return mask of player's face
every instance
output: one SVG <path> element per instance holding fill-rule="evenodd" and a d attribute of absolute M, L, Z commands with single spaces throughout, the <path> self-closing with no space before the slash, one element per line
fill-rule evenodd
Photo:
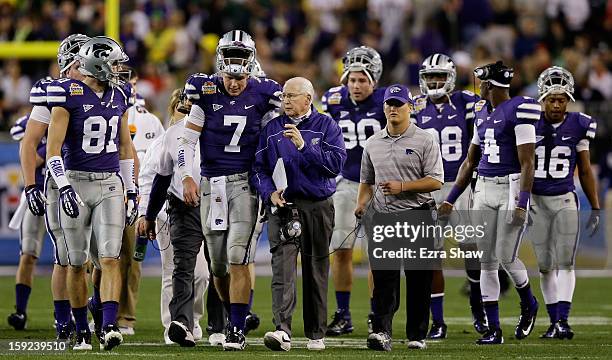
<path fill-rule="evenodd" d="M 79 69 L 80 63 L 76 60 L 66 71 L 66 77 L 68 78 L 77 80 L 81 81 L 86 77 L 77 69 Z"/>
<path fill-rule="evenodd" d="M 373 93 L 374 89 L 374 84 L 372 84 L 367 76 L 364 72 L 350 72 L 348 76 L 347 86 L 348 86 L 350 96 L 356 101 L 362 101 L 366 99 Z"/>
<path fill-rule="evenodd" d="M 488 81 L 481 81 L 480 84 L 480 95 L 482 99 L 488 100 L 488 99 L 490 92 L 490 87 Z"/>
<path fill-rule="evenodd" d="M 394 99 L 390 99 L 384 103 L 384 111 L 386 118 L 388 122 L 395 126 L 402 124 L 406 121 L 410 121 L 410 113 L 412 109 L 411 105 L 408 103 L 403 103 L 400 101 Z"/>
<path fill-rule="evenodd" d="M 224 73 L 222 77 L 224 86 L 229 95 L 234 96 L 238 96 L 243 92 L 247 85 L 248 80 L 248 76 L 244 75 L 232 75 Z"/>
<path fill-rule="evenodd" d="M 566 109 L 569 101 L 567 95 L 561 94 L 552 94 L 547 96 L 544 100 L 544 107 L 545 115 L 547 119 L 553 122 L 558 122 L 563 120 Z"/>
<path fill-rule="evenodd" d="M 428 73 L 430 74 L 425 74 L 423 75 L 424 79 L 427 84 L 428 88 L 432 90 L 440 89 L 444 87 L 448 75 L 445 73 Z"/>

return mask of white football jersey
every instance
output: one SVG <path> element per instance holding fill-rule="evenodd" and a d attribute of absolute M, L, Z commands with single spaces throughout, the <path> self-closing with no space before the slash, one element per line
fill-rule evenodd
<path fill-rule="evenodd" d="M 135 127 L 136 134 L 133 139 L 134 146 L 135 146 L 140 163 L 141 170 L 144 159 L 145 154 L 155 139 L 163 135 L 165 131 L 163 126 L 159 118 L 142 107 L 138 106 L 132 106 L 128 111 L 128 123 L 132 132 Z"/>

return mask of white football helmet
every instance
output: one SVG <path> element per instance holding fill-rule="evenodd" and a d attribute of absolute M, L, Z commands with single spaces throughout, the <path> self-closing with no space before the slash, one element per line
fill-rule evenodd
<path fill-rule="evenodd" d="M 538 78 L 537 83 L 538 92 L 539 96 L 538 101 L 542 102 L 549 94 L 565 94 L 573 101 L 575 101 L 573 94 L 574 92 L 574 80 L 572 74 L 567 70 L 558 66 L 552 66 L 543 71 Z"/>
<path fill-rule="evenodd" d="M 244 31 L 238 30 L 233 30 L 223 35 L 218 44 L 216 51 L 216 67 L 219 72 L 235 75 L 251 75 L 255 67 L 256 51 L 255 44 L 250 35 Z"/>
<path fill-rule="evenodd" d="M 455 86 L 456 76 L 456 68 L 454 63 L 448 55 L 437 53 L 432 55 L 431 55 L 424 60 L 419 71 L 419 82 L 421 93 L 435 99 L 448 95 L 452 92 Z M 445 74 L 446 78 L 444 82 L 436 81 L 426 81 L 425 76 L 429 74 Z"/>
<path fill-rule="evenodd" d="M 78 53 L 82 45 L 90 39 L 90 37 L 82 34 L 71 34 L 62 41 L 58 49 L 57 60 L 59 67 L 60 76 L 62 75 L 73 65 L 76 60 L 76 56 Z"/>
<path fill-rule="evenodd" d="M 84 75 L 93 77 L 103 82 L 110 82 L 115 85 L 121 85 L 121 78 L 124 73 L 121 69 L 121 64 L 129 60 L 127 55 L 116 41 L 108 37 L 102 36 L 98 36 L 90 39 L 82 45 L 77 57 L 80 63 L 79 71 Z"/>
<path fill-rule="evenodd" d="M 341 84 L 347 81 L 349 73 L 355 71 L 363 71 L 373 84 L 376 84 L 379 80 L 382 74 L 383 68 L 381 56 L 375 49 L 367 46 L 359 46 L 348 51 L 343 59 L 343 72 L 340 80 Z"/>

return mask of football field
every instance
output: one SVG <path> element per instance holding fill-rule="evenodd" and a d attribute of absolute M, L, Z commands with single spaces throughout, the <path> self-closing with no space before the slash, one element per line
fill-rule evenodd
<path fill-rule="evenodd" d="M 438 359 L 480 359 L 484 358 L 529 359 L 612 359 L 612 282 L 610 278 L 578 278 L 570 321 L 576 334 L 573 340 L 542 340 L 537 337 L 548 327 L 548 319 L 536 279 L 532 277 L 532 285 L 541 304 L 535 330 L 525 341 L 514 340 L 513 331 L 519 313 L 518 298 L 512 289 L 501 301 L 500 308 L 505 341 L 503 346 L 481 347 L 474 344 L 478 336 L 472 328 L 467 298 L 460 294 L 463 278 L 446 278 L 445 316 L 448 327 L 448 339 L 440 342 L 429 342 L 426 350 L 408 350 L 405 341 L 405 305 L 401 305 L 394 322 L 393 351 L 389 353 L 376 352 L 366 349 L 366 319 L 369 308 L 366 278 L 356 278 L 351 304 L 355 332 L 349 336 L 338 338 L 326 338 L 326 351 L 315 353 L 305 349 L 306 341 L 303 334 L 301 304 L 297 308 L 293 321 L 294 335 L 291 351 L 287 353 L 271 352 L 263 346 L 263 336 L 265 332 L 273 329 L 271 310 L 270 277 L 258 277 L 255 295 L 254 310 L 261 318 L 261 327 L 247 336 L 247 349 L 242 352 L 225 352 L 202 341 L 194 348 L 182 348 L 164 345 L 162 337 L 163 330 L 159 318 L 160 278 L 146 276 L 142 281 L 137 315 L 136 336 L 124 336 L 124 344 L 110 352 L 96 350 L 83 353 L 68 352 L 24 355 L 20 353 L 18 358 L 73 359 L 111 358 L 123 358 L 238 359 L 271 358 L 279 357 L 300 358 L 356 359 L 361 358 L 396 358 L 400 357 Z M 16 358 L 18 354 L 9 351 L 7 345 L 9 340 L 43 341 L 53 339 L 54 335 L 49 277 L 36 277 L 28 312 L 28 330 L 19 332 L 15 331 L 6 324 L 6 316 L 13 311 L 14 295 L 14 277 L 0 277 L 0 314 L 2 318 L 0 324 L 0 358 Z M 335 305 L 333 289 L 329 288 L 329 313 L 331 317 Z M 94 349 L 98 349 L 97 340 L 93 339 Z M 200 322 L 205 329 L 205 319 Z M 402 286 L 403 295 L 407 290 Z"/>

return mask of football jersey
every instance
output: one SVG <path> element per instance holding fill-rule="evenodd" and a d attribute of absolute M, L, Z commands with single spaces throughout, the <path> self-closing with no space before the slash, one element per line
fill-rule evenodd
<path fill-rule="evenodd" d="M 386 87 L 376 88 L 372 94 L 366 99 L 358 103 L 351 99 L 347 85 L 343 85 L 331 88 L 322 96 L 322 110 L 333 118 L 338 124 L 342 130 L 347 154 L 347 158 L 341 173 L 344 178 L 355 182 L 359 182 L 362 153 L 368 138 L 379 131 L 386 126 L 386 119 L 383 109 L 383 100 Z"/>
<path fill-rule="evenodd" d="M 66 169 L 93 172 L 119 172 L 119 138 L 121 119 L 124 113 L 129 107 L 129 96 L 122 86 L 108 86 L 102 94 L 101 98 L 82 81 L 70 79 L 60 79 L 47 86 L 47 102 L 50 107 L 63 107 L 69 112 L 70 116 L 63 148 L 63 155 Z"/>
<path fill-rule="evenodd" d="M 543 112 L 536 126 L 535 172 L 532 192 L 537 195 L 559 195 L 574 191 L 575 187 L 573 178 L 578 152 L 588 150 L 589 141 L 594 139 L 597 125 L 596 121 L 588 115 L 577 112 L 569 112 L 563 121 L 554 126 L 545 120 Z"/>
<path fill-rule="evenodd" d="M 140 162 L 140 166 L 142 167 L 146 151 L 150 147 L 154 140 L 162 135 L 165 131 L 165 130 L 158 117 L 148 111 L 143 107 L 136 105 L 128 108 L 128 124 L 130 127 L 130 131 L 135 130 L 135 135 L 132 140 Z"/>
<path fill-rule="evenodd" d="M 431 133 L 440 144 L 442 158 L 444 170 L 444 182 L 455 182 L 459 168 L 466 157 L 470 143 L 473 130 L 474 106 L 481 98 L 469 91 L 455 91 L 450 96 L 450 103 L 434 104 L 427 96 L 421 95 L 415 101 L 415 111 L 411 116 L 414 123 L 419 127 Z"/>
<path fill-rule="evenodd" d="M 47 100 L 47 86 L 57 80 L 47 77 L 39 80 L 35 83 L 31 89 L 30 94 L 29 101 L 32 106 L 43 106 L 48 107 Z"/>
<path fill-rule="evenodd" d="M 18 119 L 15 124 L 10 130 L 14 140 L 18 141 L 22 141 L 29 118 L 29 114 Z M 43 160 L 43 163 L 35 169 L 35 183 L 42 186 L 44 182 L 44 177 L 46 166 Z M 38 145 L 36 150 L 38 156 L 44 160 L 46 158 L 46 136 L 43 137 Z"/>
<path fill-rule="evenodd" d="M 541 114 L 541 105 L 534 99 L 529 97 L 517 96 L 503 102 L 490 112 L 487 107 L 485 99 L 475 103 L 475 116 L 477 136 L 474 137 L 472 142 L 480 146 L 482 156 L 478 166 L 478 174 L 487 177 L 505 176 L 521 172 L 516 143 L 515 127 L 522 124 L 535 125 Z"/>
<path fill-rule="evenodd" d="M 185 88 L 185 93 L 192 102 L 192 111 L 203 112 L 205 119 L 200 138 L 201 176 L 208 177 L 224 176 L 251 171 L 255 153 L 259 140 L 259 135 L 262 128 L 264 115 L 279 108 L 281 104 L 280 97 L 282 90 L 279 84 L 273 80 L 265 78 L 249 78 L 247 85 L 243 92 L 237 96 L 230 96 L 224 89 L 222 77 L 214 75 L 210 76 L 201 73 L 189 76 Z"/>

